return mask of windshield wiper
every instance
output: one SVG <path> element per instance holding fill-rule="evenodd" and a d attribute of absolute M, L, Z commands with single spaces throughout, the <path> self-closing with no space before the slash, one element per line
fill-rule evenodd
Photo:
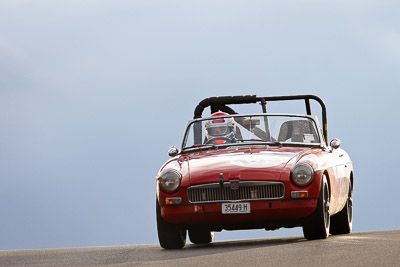
<path fill-rule="evenodd" d="M 200 149 L 211 147 L 213 148 L 217 148 L 218 147 L 214 144 L 197 144 L 187 147 L 183 148 L 183 150 L 195 148 Z"/>
<path fill-rule="evenodd" d="M 270 145 L 273 145 L 282 146 L 282 142 L 278 141 L 273 141 L 275 142 L 270 143 Z"/>
<path fill-rule="evenodd" d="M 249 141 L 262 142 L 268 142 L 260 139 L 236 139 L 236 141 L 243 141 L 241 142 L 245 141 Z"/>
<path fill-rule="evenodd" d="M 281 142 L 277 141 L 273 141 L 271 142 L 259 139 L 237 139 L 237 141 L 241 141 L 258 142 L 267 143 L 268 145 L 277 146 L 281 146 L 284 144 Z"/>

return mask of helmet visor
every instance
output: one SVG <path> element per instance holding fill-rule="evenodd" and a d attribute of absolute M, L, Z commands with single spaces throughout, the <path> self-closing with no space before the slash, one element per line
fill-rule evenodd
<path fill-rule="evenodd" d="M 207 130 L 208 134 L 212 136 L 222 136 L 227 134 L 229 129 L 228 128 L 230 127 L 226 126 L 215 126 L 213 127 L 209 127 Z"/>

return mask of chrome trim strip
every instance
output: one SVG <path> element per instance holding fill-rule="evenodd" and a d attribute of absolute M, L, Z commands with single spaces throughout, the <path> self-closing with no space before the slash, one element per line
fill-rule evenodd
<path fill-rule="evenodd" d="M 333 168 L 344 165 L 348 164 L 352 164 L 352 161 L 348 161 L 350 162 L 341 163 L 336 165 L 332 165 L 325 167 L 320 168 L 313 170 L 316 172 L 322 171 L 328 169 Z"/>
<path fill-rule="evenodd" d="M 285 184 L 281 182 L 265 181 L 239 181 L 240 183 L 240 186 L 259 186 L 276 184 L 280 184 L 284 185 Z M 210 183 L 206 184 L 194 185 L 188 187 L 188 189 L 191 188 L 200 188 L 202 187 L 207 188 L 211 188 L 220 187 L 220 184 L 218 183 Z M 227 182 L 225 181 L 223 185 L 225 187 L 230 187 L 230 181 L 229 182 Z M 237 181 L 239 180 L 232 179 L 231 181 Z"/>

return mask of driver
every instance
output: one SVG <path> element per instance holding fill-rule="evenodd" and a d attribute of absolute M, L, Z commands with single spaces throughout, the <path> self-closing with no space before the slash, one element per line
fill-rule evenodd
<path fill-rule="evenodd" d="M 236 135 L 236 126 L 235 122 L 233 118 L 214 118 L 216 119 L 209 120 L 205 123 L 206 143 L 220 144 L 229 143 L 236 143 L 235 133 Z M 211 117 L 225 116 L 230 114 L 222 112 L 216 112 L 211 115 Z"/>

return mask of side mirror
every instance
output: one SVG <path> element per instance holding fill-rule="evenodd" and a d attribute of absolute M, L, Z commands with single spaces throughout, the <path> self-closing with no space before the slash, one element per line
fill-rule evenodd
<path fill-rule="evenodd" d="M 174 146 L 171 146 L 168 151 L 168 155 L 171 157 L 175 157 L 179 152 L 178 148 Z"/>
<path fill-rule="evenodd" d="M 341 143 L 339 139 L 335 138 L 331 140 L 330 145 L 333 149 L 336 149 L 340 147 Z"/>

